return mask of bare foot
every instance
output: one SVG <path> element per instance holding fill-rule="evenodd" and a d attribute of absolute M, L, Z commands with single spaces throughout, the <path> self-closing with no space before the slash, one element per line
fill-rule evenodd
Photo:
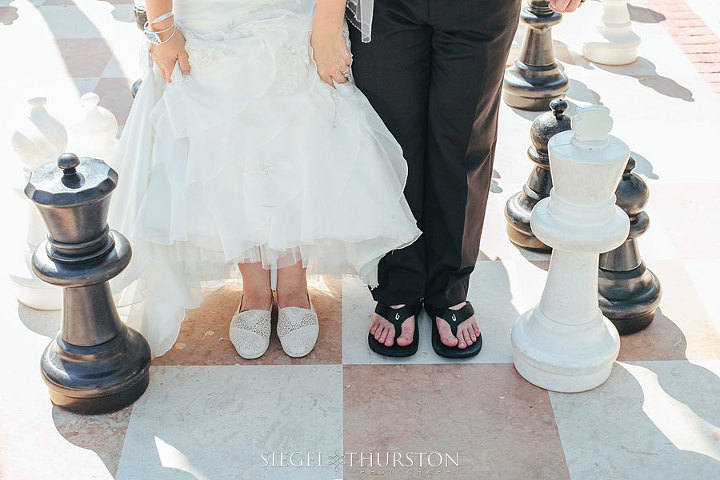
<path fill-rule="evenodd" d="M 391 347 L 394 343 L 396 333 L 394 325 L 386 319 L 375 313 L 370 329 L 370 332 L 378 342 L 383 343 L 386 347 Z M 410 316 L 401 325 L 401 335 L 396 339 L 399 346 L 404 347 L 411 344 L 413 340 L 415 328 L 415 316 Z M 393 305 L 392 308 L 397 309 L 404 307 L 406 305 Z"/>
<path fill-rule="evenodd" d="M 438 317 L 435 319 L 440 337 L 442 343 L 449 347 L 457 347 L 460 349 L 464 349 L 472 345 L 480 335 L 480 331 L 475 314 L 461 323 L 457 328 L 457 336 L 453 336 L 450 325 L 444 320 Z M 460 310 L 465 304 L 465 302 L 449 308 L 452 310 Z"/>

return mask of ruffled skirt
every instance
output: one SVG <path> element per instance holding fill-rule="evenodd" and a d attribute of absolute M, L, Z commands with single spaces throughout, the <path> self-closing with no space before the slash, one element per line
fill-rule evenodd
<path fill-rule="evenodd" d="M 110 166 L 119 171 L 119 184 L 112 198 L 109 225 L 130 238 L 134 254 L 130 266 L 110 283 L 128 324 L 145 335 L 155 357 L 167 351 L 175 343 L 186 309 L 199 307 L 205 282 L 238 277 L 237 263 L 261 262 L 265 268 L 280 268 L 302 261 L 310 274 L 359 275 L 370 287 L 377 284 L 377 262 L 388 252 L 411 244 L 420 234 L 403 194 L 407 171 L 400 147 L 360 91 L 350 83 L 333 89 L 318 78 L 309 43 L 314 13 L 314 0 L 221 1 L 175 0 L 176 23 L 184 35 L 192 72 L 183 76 L 177 66 L 168 85 L 155 68 L 147 70 Z"/>

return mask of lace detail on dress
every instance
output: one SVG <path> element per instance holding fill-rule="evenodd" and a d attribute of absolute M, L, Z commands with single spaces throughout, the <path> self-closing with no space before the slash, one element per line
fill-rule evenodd
<path fill-rule="evenodd" d="M 274 86 L 274 90 L 281 95 L 289 95 L 295 92 L 300 85 L 302 79 L 307 73 L 308 66 L 310 63 L 310 55 L 306 43 L 292 42 L 292 39 L 281 46 L 276 58 L 277 70 Z"/>
<path fill-rule="evenodd" d="M 213 42 L 209 43 L 205 42 L 196 42 L 189 38 L 186 42 L 185 47 L 188 54 L 189 60 L 191 67 L 200 67 L 219 61 L 222 57 L 227 57 L 235 53 L 234 49 L 225 46 L 220 42 Z"/>

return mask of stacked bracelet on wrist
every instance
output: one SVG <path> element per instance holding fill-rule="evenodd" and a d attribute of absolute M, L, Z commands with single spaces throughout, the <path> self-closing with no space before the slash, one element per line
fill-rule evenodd
<path fill-rule="evenodd" d="M 171 26 L 165 29 L 159 31 L 155 31 L 151 30 L 151 26 L 156 23 L 158 23 L 174 15 L 172 12 L 168 12 L 151 21 L 146 21 L 144 27 L 144 32 L 149 42 L 156 45 L 160 45 L 167 42 L 172 39 L 176 31 L 176 27 L 174 21 Z M 169 31 L 172 31 L 170 35 L 165 40 L 161 40 L 159 34 L 165 33 Z"/>

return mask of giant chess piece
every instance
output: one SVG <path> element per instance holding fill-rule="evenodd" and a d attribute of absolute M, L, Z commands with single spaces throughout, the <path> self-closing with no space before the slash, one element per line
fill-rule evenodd
<path fill-rule="evenodd" d="M 554 99 L 562 96 L 568 89 L 568 78 L 560 71 L 556 62 L 552 43 L 551 28 L 562 20 L 562 15 L 549 8 L 549 0 L 530 0 L 529 7 L 522 9 L 521 16 L 522 21 L 527 25 L 527 34 L 519 57 L 515 62 L 513 66 L 506 69 L 503 84 L 503 98 L 506 104 L 512 107 L 524 110 L 540 111 L 546 109 L 549 102 Z"/>
<path fill-rule="evenodd" d="M 634 62 L 638 57 L 637 50 L 641 42 L 640 38 L 633 32 L 627 5 L 627 0 L 602 0 L 603 13 L 601 19 L 602 24 L 597 27 L 594 37 L 584 43 L 582 53 L 585 58 L 596 63 L 610 65 L 624 65 Z"/>
<path fill-rule="evenodd" d="M 16 188 L 17 194 L 23 196 L 23 187 L 32 170 L 49 161 L 57 159 L 60 154 L 65 151 L 68 140 L 66 129 L 59 121 L 49 114 L 45 108 L 46 98 L 36 97 L 28 100 L 30 110 L 28 115 L 17 122 L 16 128 L 11 137 L 12 147 L 18 159 L 22 162 L 25 175 Z M 62 289 L 44 282 L 37 277 L 32 270 L 32 255 L 35 248 L 47 237 L 47 230 L 37 210 L 28 202 L 26 212 L 27 226 L 25 247 L 22 254 L 23 260 L 15 263 L 10 278 L 15 287 L 17 297 L 20 302 L 32 308 L 40 310 L 60 310 L 62 306 Z"/>
<path fill-rule="evenodd" d="M 531 383 L 546 389 L 562 392 L 580 392 L 599 386 L 607 379 L 619 351 L 619 335 L 613 324 L 603 316 L 598 306 L 598 253 L 611 250 L 623 243 L 629 232 L 629 218 L 615 203 L 614 193 L 631 152 L 627 145 L 609 134 L 613 123 L 605 106 L 581 107 L 572 119 L 572 130 L 556 134 L 548 144 L 554 184 L 550 197 L 538 202 L 532 214 L 531 223 L 534 234 L 553 249 L 546 285 L 539 304 L 519 317 L 511 332 L 514 364 L 518 372 Z"/>
<path fill-rule="evenodd" d="M 626 241 L 619 247 L 612 251 L 600 255 L 599 285 L 599 303 L 603 314 L 612 321 L 621 335 L 634 333 L 645 328 L 652 322 L 661 297 L 661 285 L 655 274 L 647 268 L 641 257 L 636 238 L 646 232 L 649 227 L 649 217 L 644 211 L 649 195 L 646 183 L 636 174 L 632 172 L 635 166 L 635 160 L 630 158 L 616 193 L 617 203 L 630 218 L 630 232 Z"/>
<path fill-rule="evenodd" d="M 515 194 L 507 200 L 505 208 L 506 230 L 511 241 L 517 246 L 540 252 L 549 253 L 552 249 L 536 238 L 532 231 L 530 224 L 532 210 L 538 202 L 548 196 L 552 188 L 552 181 L 548 153 L 548 141 L 556 134 L 570 129 L 570 117 L 564 114 L 569 104 L 562 99 L 556 99 L 550 102 L 551 111 L 537 117 L 531 127 L 531 145 L 528 149 L 527 155 L 535 165 L 522 191 Z"/>
<path fill-rule="evenodd" d="M 118 130 L 118 124 L 116 119 L 110 111 L 98 105 L 100 97 L 94 93 L 90 92 L 82 95 L 80 100 L 84 113 L 82 119 L 70 128 L 70 136 L 69 149 L 81 156 L 110 161 L 114 153 L 118 142 L 116 138 Z"/>
<path fill-rule="evenodd" d="M 41 213 L 49 232 L 48 238 L 36 248 L 33 257 L 33 268 L 38 277 L 49 283 L 63 287 L 64 297 L 63 316 L 60 332 L 44 351 L 41 361 L 41 370 L 53 403 L 74 412 L 92 414 L 114 411 L 131 404 L 145 391 L 149 381 L 150 349 L 144 337 L 121 322 L 112 298 L 108 281 L 120 273 L 129 263 L 131 256 L 130 245 L 125 237 L 108 227 L 107 218 L 111 193 L 117 185 L 118 174 L 100 159 L 80 158 L 73 154 L 63 154 L 57 162 L 46 163 L 32 172 L 24 191 Z"/>

